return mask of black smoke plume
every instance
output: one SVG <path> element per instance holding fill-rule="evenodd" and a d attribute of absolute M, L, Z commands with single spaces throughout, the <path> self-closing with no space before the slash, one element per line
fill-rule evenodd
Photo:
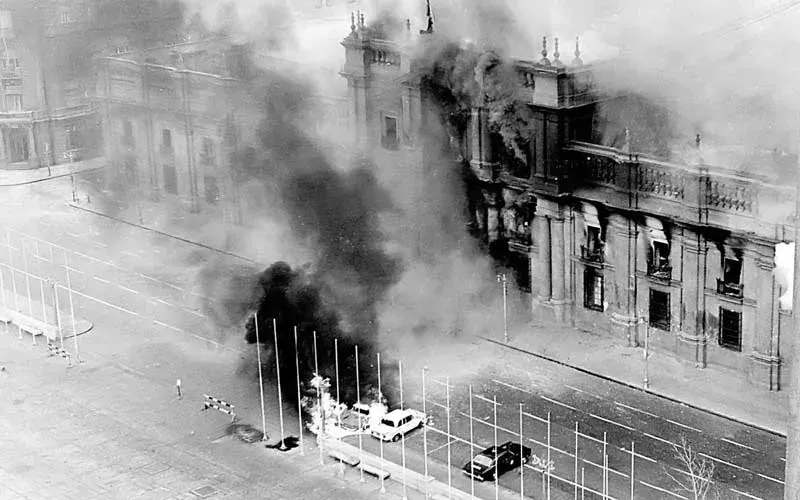
<path fill-rule="evenodd" d="M 397 282 L 402 270 L 400 261 L 384 249 L 385 239 L 380 227 L 379 215 L 393 209 L 390 194 L 378 184 L 367 156 L 356 156 L 347 170 L 338 170 L 296 121 L 311 98 L 310 92 L 300 83 L 275 74 L 262 73 L 252 81 L 254 102 L 258 103 L 263 116 L 257 131 L 255 143 L 233 158 L 238 178 L 262 183 L 271 212 L 264 215 L 288 225 L 299 244 L 312 250 L 312 262 L 300 268 L 293 268 L 285 262 L 276 262 L 258 275 L 255 292 L 244 292 L 243 299 L 256 298 L 249 309 L 258 313 L 259 341 L 271 352 L 274 340 L 273 318 L 277 325 L 277 340 L 282 380 L 286 394 L 293 394 L 296 383 L 294 333 L 296 327 L 301 381 L 308 382 L 314 370 L 314 331 L 317 338 L 317 358 L 320 374 L 330 378 L 335 388 L 335 365 L 334 340 L 339 338 L 339 374 L 341 398 L 351 402 L 357 397 L 355 379 L 355 345 L 360 349 L 362 399 L 368 387 L 377 385 L 378 307 L 391 286 Z M 256 343 L 256 326 L 252 315 L 246 318 L 246 342 Z M 219 296 L 221 283 L 206 283 Z M 233 316 L 241 314 L 241 308 L 230 306 Z M 389 384 L 391 369 L 386 369 Z"/>

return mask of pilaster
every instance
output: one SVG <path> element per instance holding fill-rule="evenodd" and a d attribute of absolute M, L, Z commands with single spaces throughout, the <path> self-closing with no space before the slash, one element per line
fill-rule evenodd
<path fill-rule="evenodd" d="M 705 323 L 703 302 L 705 285 L 707 244 L 701 235 L 684 229 L 682 235 L 674 243 L 681 243 L 680 252 L 682 256 L 680 268 L 683 293 L 680 310 L 678 330 L 678 355 L 685 359 L 693 361 L 696 367 L 705 368 L 707 364 L 707 336 L 704 327 Z M 673 250 L 671 253 L 674 257 L 678 252 Z"/>
<path fill-rule="evenodd" d="M 758 296 L 756 303 L 756 315 L 755 327 L 752 332 L 752 350 L 749 355 L 750 361 L 749 377 L 751 382 L 756 385 L 774 391 L 780 390 L 781 384 L 781 360 L 778 349 L 779 319 L 779 288 L 774 275 L 774 267 L 773 260 L 768 258 L 745 255 L 746 260 L 755 260 L 755 270 L 759 276 L 748 279 L 748 283 L 756 284 Z M 743 331 L 743 337 L 751 332 Z"/>
<path fill-rule="evenodd" d="M 610 257 L 610 263 L 613 267 L 613 282 L 607 283 L 607 292 L 611 306 L 610 314 L 612 323 L 615 327 L 617 334 L 625 338 L 629 347 L 637 347 L 639 344 L 636 326 L 639 322 L 639 316 L 636 309 L 637 299 L 637 282 L 635 274 L 637 262 L 637 240 L 638 232 L 635 222 L 623 215 L 613 214 L 609 218 L 609 223 L 606 229 L 606 255 Z"/>

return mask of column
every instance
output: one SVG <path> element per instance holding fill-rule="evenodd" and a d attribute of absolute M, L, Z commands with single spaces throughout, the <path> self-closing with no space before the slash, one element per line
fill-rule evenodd
<path fill-rule="evenodd" d="M 565 303 L 565 257 L 566 251 L 565 247 L 564 226 L 564 219 L 560 217 L 552 217 L 550 220 L 551 244 L 552 245 L 551 256 L 552 303 L 557 304 L 561 304 Z"/>
<path fill-rule="evenodd" d="M 746 252 L 745 257 L 745 265 L 747 260 L 755 260 L 752 270 L 756 275 L 747 275 L 747 271 L 751 270 L 750 266 L 746 266 L 743 278 L 747 277 L 745 288 L 746 297 L 749 284 L 752 294 L 756 295 L 755 320 L 752 327 L 746 329 L 744 323 L 742 332 L 743 340 L 743 352 L 747 352 L 746 346 L 751 344 L 749 378 L 754 384 L 769 390 L 779 390 L 780 379 L 779 375 L 780 367 L 780 359 L 777 353 L 777 333 L 779 318 L 779 308 L 778 304 L 779 292 L 773 271 L 774 265 L 771 259 Z"/>
<path fill-rule="evenodd" d="M 36 140 L 34 130 L 34 126 L 32 122 L 28 130 L 28 138 L 29 144 L 28 151 L 29 155 L 28 162 L 29 166 L 33 168 L 38 168 L 38 156 L 36 146 Z"/>
<path fill-rule="evenodd" d="M 683 254 L 680 277 L 683 289 L 681 309 L 682 313 L 679 317 L 680 323 L 678 333 L 680 341 L 678 345 L 680 355 L 689 360 L 693 361 L 696 367 L 706 368 L 706 339 L 704 325 L 704 317 L 703 297 L 705 286 L 705 270 L 706 254 L 705 243 L 700 235 L 684 229 L 681 239 Z M 678 264 L 677 259 L 673 257 L 674 267 Z M 673 256 L 678 252 L 670 252 Z"/>
<path fill-rule="evenodd" d="M 537 214 L 534 218 L 536 225 L 537 238 L 536 238 L 538 253 L 536 265 L 537 274 L 536 278 L 539 284 L 536 294 L 540 303 L 549 302 L 551 295 L 551 273 L 550 254 L 551 250 L 550 231 L 550 220 L 545 216 Z"/>
<path fill-rule="evenodd" d="M 637 330 L 636 330 L 640 315 L 637 312 L 637 282 L 636 278 L 637 258 L 639 254 L 637 243 L 637 229 L 635 223 L 629 218 L 619 214 L 612 214 L 609 218 L 609 222 L 606 232 L 606 244 L 608 248 L 606 255 L 610 256 L 611 263 L 614 267 L 613 281 L 606 283 L 605 293 L 611 306 L 609 309 L 612 325 L 618 335 L 626 338 L 628 347 L 635 347 L 639 345 Z M 610 272 L 605 275 L 609 277 Z"/>

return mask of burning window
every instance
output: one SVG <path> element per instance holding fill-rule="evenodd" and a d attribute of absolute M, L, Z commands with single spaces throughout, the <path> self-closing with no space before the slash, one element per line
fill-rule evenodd
<path fill-rule="evenodd" d="M 603 311 L 604 297 L 604 278 L 602 272 L 598 269 L 587 266 L 584 272 L 584 306 L 589 309 Z"/>
<path fill-rule="evenodd" d="M 742 347 L 742 327 L 741 312 L 720 308 L 719 319 L 719 345 L 732 350 L 741 351 Z"/>
<path fill-rule="evenodd" d="M 213 176 L 204 176 L 204 182 L 205 196 L 206 202 L 210 204 L 215 205 L 219 202 L 220 194 L 217 178 Z"/>
<path fill-rule="evenodd" d="M 723 279 L 725 283 L 730 284 L 740 284 L 741 276 L 741 270 L 742 264 L 741 260 L 737 259 L 725 258 L 723 266 Z"/>
<path fill-rule="evenodd" d="M 670 311 L 670 296 L 668 292 L 650 289 L 649 314 L 649 326 L 666 331 L 670 331 L 671 318 Z"/>
<path fill-rule="evenodd" d="M 387 116 L 383 116 L 383 122 L 381 142 L 383 148 L 391 150 L 397 150 L 399 146 L 398 135 L 397 120 L 395 117 Z"/>
<path fill-rule="evenodd" d="M 177 172 L 174 163 L 168 162 L 163 165 L 164 188 L 167 193 L 173 194 L 177 194 Z"/>

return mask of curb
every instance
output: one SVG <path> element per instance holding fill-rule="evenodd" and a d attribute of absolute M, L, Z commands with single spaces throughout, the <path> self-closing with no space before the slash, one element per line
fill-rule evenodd
<path fill-rule="evenodd" d="M 239 259 L 256 265 L 263 266 L 264 264 L 243 256 L 236 254 L 232 252 L 215 248 L 206 244 L 191 240 L 156 229 L 135 223 L 119 218 L 105 214 L 101 212 L 78 205 L 72 202 L 67 204 L 76 209 L 80 210 L 137 228 L 153 232 L 162 236 L 200 247 L 211 251 Z"/>
<path fill-rule="evenodd" d="M 662 393 L 633 384 L 623 380 L 608 376 L 595 372 L 543 355 L 487 337 L 479 336 L 483 340 L 496 345 L 538 358 L 603 380 L 627 387 L 664 400 L 734 422 L 783 438 L 787 437 L 785 433 L 769 427 L 751 422 L 707 408 L 680 400 Z"/>

